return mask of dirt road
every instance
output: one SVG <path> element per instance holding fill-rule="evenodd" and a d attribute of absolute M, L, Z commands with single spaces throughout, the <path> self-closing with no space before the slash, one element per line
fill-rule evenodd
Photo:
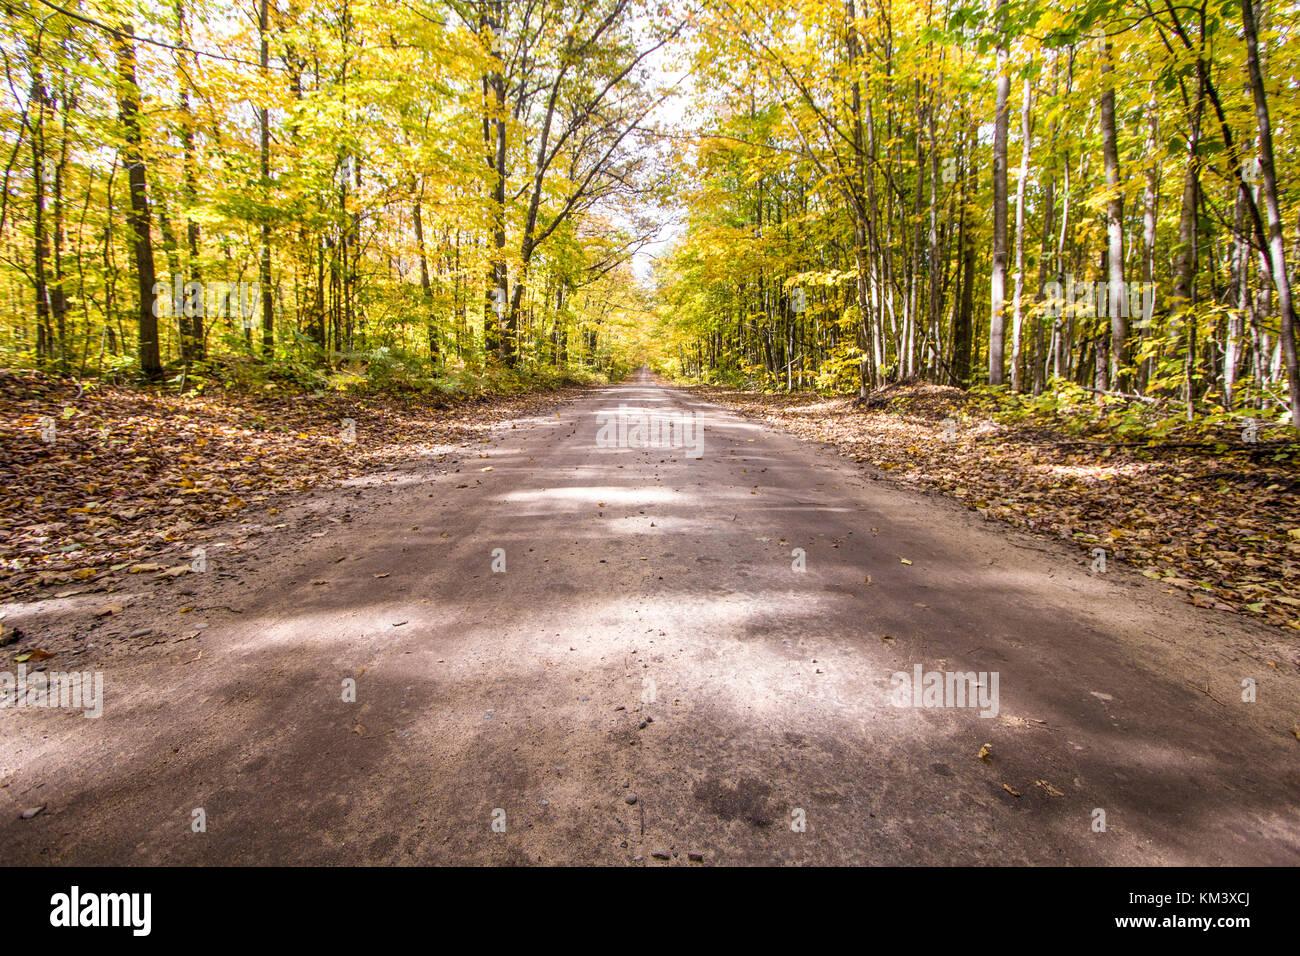
<path fill-rule="evenodd" d="M 623 386 L 592 391 L 543 417 L 499 425 L 483 443 L 447 450 L 339 490 L 289 502 L 261 528 L 226 529 L 208 542 L 206 572 L 125 592 L 7 606 L 8 622 L 35 629 L 84 622 L 108 599 L 125 606 L 110 622 L 120 637 L 46 663 L 104 672 L 103 717 L 67 710 L 0 708 L 0 848 L 11 863 L 987 864 L 1300 864 L 1300 677 L 1293 662 L 1295 636 L 1189 606 L 1121 567 L 1094 574 L 1071 553 L 985 523 L 959 506 L 879 482 L 833 452 L 765 428 L 642 376 Z M 620 403 L 686 430 L 701 422 L 701 449 L 601 447 Z M 900 702 L 895 674 L 911 675 L 974 672 L 997 708 Z M 1243 679 L 1255 680 L 1255 702 L 1243 702 Z"/>

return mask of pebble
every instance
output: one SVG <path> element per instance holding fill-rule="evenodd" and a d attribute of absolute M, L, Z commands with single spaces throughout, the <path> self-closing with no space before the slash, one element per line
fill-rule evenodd
<path fill-rule="evenodd" d="M 666 851 L 660 850 L 654 850 L 651 854 L 653 858 L 663 860 L 670 860 L 670 854 Z"/>
<path fill-rule="evenodd" d="M 43 806 L 42 806 L 25 809 L 20 815 L 20 819 L 27 820 L 34 818 L 46 808 Z"/>
<path fill-rule="evenodd" d="M 635 793 L 629 793 L 624 796 L 625 803 L 629 805 L 633 805 L 637 803 L 638 798 Z"/>

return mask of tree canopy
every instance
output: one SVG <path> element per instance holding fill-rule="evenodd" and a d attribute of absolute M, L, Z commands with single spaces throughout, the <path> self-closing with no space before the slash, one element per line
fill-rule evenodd
<path fill-rule="evenodd" d="M 906 0 L 683 0 L 428 0 L 400 6 L 343 0 L 249 0 L 243 3 L 19 0 L 5 5 L 5 72 L 0 357 L 53 372 L 179 382 L 242 367 L 309 381 L 351 370 L 410 379 L 464 370 L 584 368 L 607 374 L 643 361 L 680 376 L 866 392 L 913 379 L 1041 395 L 1063 386 L 1175 407 L 1178 413 L 1300 419 L 1290 282 L 1300 242 L 1291 178 L 1296 165 L 1296 7 L 1275 3 L 1150 0 L 997 0 L 976 4 Z"/>

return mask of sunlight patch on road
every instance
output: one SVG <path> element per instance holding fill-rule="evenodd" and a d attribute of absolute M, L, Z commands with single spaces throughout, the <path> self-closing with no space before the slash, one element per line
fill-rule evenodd
<path fill-rule="evenodd" d="M 682 500 L 685 496 L 668 489 L 643 486 L 635 487 L 595 486 L 584 485 L 513 492 L 502 496 L 503 502 L 526 503 L 536 503 L 554 501 L 571 502 L 599 507 L 613 505 L 626 507 Z"/>

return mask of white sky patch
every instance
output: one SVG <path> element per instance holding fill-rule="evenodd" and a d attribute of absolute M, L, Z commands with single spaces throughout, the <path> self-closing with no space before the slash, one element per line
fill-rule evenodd
<path fill-rule="evenodd" d="M 669 153 L 679 156 L 693 148 L 693 129 L 688 111 L 689 105 L 696 100 L 694 79 L 689 68 L 689 50 L 682 50 L 678 48 L 670 54 L 668 46 L 661 48 L 646 59 L 648 68 L 660 76 L 662 88 L 674 90 L 648 117 L 648 122 L 673 137 L 667 144 Z M 684 207 L 674 206 L 663 210 L 663 220 L 653 240 L 644 245 L 632 258 L 633 275 L 645 287 L 653 286 L 654 263 L 684 231 L 686 212 Z"/>

